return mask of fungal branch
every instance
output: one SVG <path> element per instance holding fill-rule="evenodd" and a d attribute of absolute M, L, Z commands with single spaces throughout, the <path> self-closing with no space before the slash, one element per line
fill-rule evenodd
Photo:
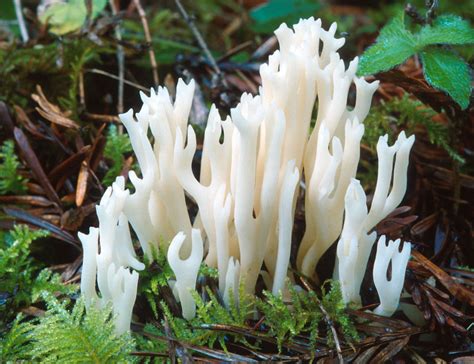
<path fill-rule="evenodd" d="M 376 189 L 369 211 L 363 189 L 355 178 L 366 117 L 378 82 L 369 83 L 355 76 L 358 63 L 357 57 L 346 68 L 337 51 L 345 42 L 335 37 L 336 23 L 326 30 L 321 27 L 321 20 L 303 19 L 291 29 L 283 24 L 275 31 L 280 47 L 260 69 L 262 84 L 258 95 L 243 94 L 238 105 L 223 120 L 215 106 L 211 108 L 204 136 L 199 180 L 193 175 L 192 166 L 197 146 L 196 135 L 188 120 L 196 83 L 179 80 L 174 102 L 165 88 L 152 89 L 149 97 L 142 94 L 143 107 L 134 115 L 132 110 L 119 116 L 127 130 L 141 170 L 141 178 L 132 171 L 128 175 L 134 187 L 133 193 L 127 190 L 121 177 L 106 192 L 97 209 L 99 229 L 91 228 L 89 235 L 79 234 L 84 247 L 82 290 L 89 305 L 93 302 L 111 302 L 118 313 L 117 330 L 124 331 L 129 324 L 138 282 L 138 271 L 145 267 L 136 259 L 130 236 L 129 225 L 133 228 L 144 254 L 151 258 L 151 250 L 161 244 L 168 250 L 168 259 L 176 277 L 173 292 L 182 305 L 183 317 L 192 318 L 195 306 L 190 290 L 194 290 L 199 266 L 204 257 L 207 265 L 218 268 L 220 292 L 226 305 L 242 283 L 246 293 L 253 293 L 260 273 L 266 278 L 267 288 L 276 294 L 285 290 L 290 258 L 293 226 L 299 182 L 304 178 L 306 185 L 304 202 L 306 229 L 297 254 L 296 268 L 306 275 L 315 277 L 315 268 L 320 258 L 331 245 L 338 241 L 336 276 L 340 278 L 345 302 L 360 301 L 359 290 L 376 234 L 371 231 L 377 223 L 397 207 L 405 194 L 409 152 L 415 139 L 401 133 L 394 145 L 388 146 L 387 137 L 381 137 L 377 147 L 379 169 Z M 404 275 L 398 272 L 393 275 L 388 293 L 382 295 L 379 313 L 389 315 L 396 309 Z M 379 243 L 375 274 L 386 274 L 387 259 L 399 262 L 403 273 L 406 266 L 406 249 L 401 260 L 394 251 L 395 242 L 386 247 Z M 184 194 L 191 197 L 198 209 L 197 217 L 189 215 Z M 352 109 L 348 107 L 348 92 L 353 83 L 356 90 L 356 103 Z M 311 118 L 317 100 L 317 116 L 314 128 L 310 131 Z M 379 278 L 375 285 L 379 291 L 384 284 Z M 150 129 L 154 140 L 153 145 L 148 138 Z M 96 280 L 100 294 L 96 290 Z"/>

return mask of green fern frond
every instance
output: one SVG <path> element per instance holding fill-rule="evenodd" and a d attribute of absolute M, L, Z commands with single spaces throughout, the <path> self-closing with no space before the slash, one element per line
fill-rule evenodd
<path fill-rule="evenodd" d="M 0 148 L 0 194 L 4 195 L 9 193 L 16 194 L 21 194 L 27 192 L 27 185 L 26 187 L 27 180 L 19 174 L 18 170 L 21 165 L 15 153 L 14 144 L 12 140 L 6 140 Z"/>
<path fill-rule="evenodd" d="M 34 263 L 30 255 L 30 245 L 35 239 L 46 236 L 48 232 L 40 230 L 31 230 L 25 225 L 16 225 L 13 230 L 8 233 L 3 233 L 0 242 L 0 293 L 6 297 L 6 301 L 4 305 L 0 305 L 0 323 L 2 319 L 1 315 L 5 315 L 7 319 L 17 307 L 31 303 L 31 288 L 35 281 L 34 277 L 36 270 Z"/>
<path fill-rule="evenodd" d="M 134 342 L 130 334 L 116 335 L 114 322 L 110 307 L 103 310 L 99 310 L 92 307 L 88 309 L 86 314 L 84 302 L 82 298 L 77 301 L 71 311 L 67 309 L 65 303 L 61 303 L 51 295 L 48 299 L 48 310 L 46 314 L 32 330 L 31 337 L 33 348 L 31 352 L 33 360 L 48 363 L 126 363 L 133 362 L 134 358 L 130 354 L 134 348 Z"/>
<path fill-rule="evenodd" d="M 59 274 L 53 272 L 47 268 L 41 270 L 35 279 L 34 283 L 31 289 L 31 299 L 32 303 L 37 301 L 46 293 L 58 294 L 65 295 L 71 295 L 77 292 L 78 286 L 74 284 L 64 284 Z"/>
<path fill-rule="evenodd" d="M 0 332 L 0 358 L 2 363 L 25 361 L 31 360 L 30 351 L 30 334 L 33 328 L 32 324 L 28 322 L 21 322 L 23 316 L 18 315 L 12 323 L 5 328 L 7 332 Z"/>
<path fill-rule="evenodd" d="M 77 291 L 77 285 L 64 285 L 59 274 L 54 273 L 47 269 L 40 270 L 40 264 L 32 259 L 30 253 L 30 246 L 33 241 L 37 239 L 48 235 L 48 231 L 38 230 L 31 230 L 27 225 L 16 225 L 12 231 L 0 234 L 0 295 L 3 299 L 0 305 L 0 324 L 5 324 L 11 320 L 19 308 L 28 306 L 39 300 L 45 292 L 56 294 L 68 295 Z"/>

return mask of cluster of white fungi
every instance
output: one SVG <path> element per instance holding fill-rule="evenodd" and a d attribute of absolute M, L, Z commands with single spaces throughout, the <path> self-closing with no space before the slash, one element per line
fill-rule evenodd
<path fill-rule="evenodd" d="M 306 229 L 297 254 L 296 269 L 308 276 L 314 276 L 317 263 L 329 247 L 337 241 L 337 260 L 334 275 L 340 282 L 345 302 L 360 302 L 360 289 L 376 234 L 372 229 L 401 203 L 406 190 L 408 159 L 415 137 L 400 133 L 395 144 L 389 147 L 387 136 L 381 136 L 377 144 L 378 178 L 371 206 L 367 207 L 365 192 L 355 177 L 359 161 L 364 125 L 378 82 L 369 83 L 355 76 L 358 63 L 357 57 L 346 68 L 337 51 L 346 40 L 335 38 L 336 24 L 324 31 L 320 20 L 310 18 L 299 22 L 292 29 L 283 24 L 275 32 L 280 46 L 259 69 L 262 82 L 258 95 L 243 94 L 239 103 L 223 121 L 215 107 L 211 108 L 205 130 L 199 180 L 193 174 L 192 163 L 196 150 L 196 135 L 188 120 L 196 83 L 178 81 L 174 103 L 166 88 L 159 88 L 148 96 L 142 94 L 143 106 L 135 116 L 132 110 L 119 116 L 130 138 L 141 172 L 141 177 L 130 171 L 129 178 L 134 187 L 133 193 L 126 189 L 124 178 L 120 176 L 105 193 L 97 207 L 99 226 L 80 236 L 84 249 L 81 289 L 88 304 L 103 305 L 112 302 L 118 333 L 129 329 L 137 291 L 138 273 L 145 265 L 136 258 L 130 231 L 130 225 L 137 236 L 144 255 L 150 257 L 154 248 L 166 249 L 169 263 L 176 277 L 172 290 L 181 305 L 183 317 L 189 319 L 195 315 L 195 304 L 190 291 L 195 288 L 198 271 L 203 259 L 207 265 L 218 269 L 220 291 L 226 304 L 242 283 L 247 293 L 253 293 L 259 274 L 263 276 L 268 289 L 275 293 L 284 292 L 291 277 L 288 273 L 297 192 L 303 187 Z M 381 301 L 375 313 L 389 317 L 397 309 L 411 247 L 408 242 L 399 251 L 400 240 L 386 242 L 385 236 L 380 236 L 372 275 Z M 191 218 L 186 205 L 185 194 L 198 206 L 197 216 Z M 355 107 L 348 108 L 348 93 L 353 82 L 356 90 Z M 317 117 L 313 129 L 310 124 L 317 99 Z M 386 278 L 391 261 L 391 280 Z M 153 136 L 153 146 L 148 137 L 149 130 Z"/>

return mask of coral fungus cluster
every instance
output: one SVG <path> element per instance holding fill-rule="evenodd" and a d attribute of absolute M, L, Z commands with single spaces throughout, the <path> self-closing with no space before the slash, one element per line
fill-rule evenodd
<path fill-rule="evenodd" d="M 248 293 L 253 293 L 259 274 L 263 275 L 268 289 L 276 293 L 284 290 L 288 273 L 297 191 L 303 187 L 306 230 L 298 249 L 296 269 L 313 277 L 318 260 L 333 243 L 338 243 L 335 275 L 340 279 L 345 302 L 360 302 L 359 291 L 376 234 L 372 228 L 399 205 L 405 193 L 409 153 L 415 139 L 401 133 L 393 146 L 388 145 L 387 137 L 381 137 L 377 145 L 378 173 L 376 189 L 368 210 L 364 190 L 355 178 L 364 128 L 363 122 L 369 111 L 372 97 L 379 82 L 369 83 L 356 75 L 358 60 L 354 59 L 346 68 L 337 51 L 346 41 L 335 37 L 336 23 L 324 31 L 320 20 L 302 20 L 291 29 L 284 24 L 275 31 L 280 47 L 260 69 L 262 83 L 258 95 L 244 94 L 229 116 L 222 120 L 217 109 L 212 106 L 205 131 L 199 180 L 194 175 L 191 167 L 197 145 L 195 132 L 188 122 L 195 85 L 193 79 L 187 84 L 179 79 L 174 102 L 165 88 L 159 88 L 148 96 L 142 94 L 143 106 L 135 116 L 131 110 L 120 117 L 128 132 L 141 172 L 141 177 L 130 171 L 129 178 L 134 187 L 133 194 L 126 187 L 122 176 L 106 192 L 97 208 L 99 228 L 91 228 L 88 235 L 80 234 L 84 249 L 84 261 L 81 288 L 88 302 L 112 302 L 120 331 L 128 327 L 136 294 L 138 278 L 136 271 L 145 268 L 135 257 L 129 226 L 133 228 L 145 255 L 150 256 L 152 248 L 162 244 L 168 251 L 168 260 L 177 277 L 173 291 L 181 303 L 184 318 L 192 318 L 195 308 L 190 290 L 194 288 L 199 267 L 203 259 L 209 266 L 218 268 L 220 292 L 227 302 L 240 282 Z M 411 246 L 406 242 L 402 251 L 398 251 L 399 241 L 386 243 L 382 236 L 378 244 L 373 278 L 382 303 L 375 312 L 390 316 L 397 307 Z M 198 207 L 198 216 L 190 216 L 184 195 L 189 196 Z M 348 107 L 348 92 L 353 83 L 357 92 L 354 108 Z M 387 270 L 392 260 L 391 281 L 387 283 Z M 96 280 L 101 297 L 96 297 Z M 147 138 L 150 130 L 155 144 Z M 312 114 L 318 115 L 313 126 Z"/>

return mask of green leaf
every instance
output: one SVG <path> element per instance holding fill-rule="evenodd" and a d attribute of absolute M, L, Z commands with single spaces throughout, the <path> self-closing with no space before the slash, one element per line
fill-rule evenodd
<path fill-rule="evenodd" d="M 428 25 L 422 28 L 419 34 L 418 44 L 423 47 L 424 46 L 432 44 L 467 44 L 474 43 L 474 29 L 471 28 L 469 22 L 457 16 L 448 14 L 449 15 L 442 15 L 435 19 L 432 26 Z"/>
<path fill-rule="evenodd" d="M 386 26 L 382 29 L 379 36 L 376 40 L 376 43 L 367 49 L 361 57 L 358 70 L 359 75 L 365 75 L 374 74 L 379 72 L 388 70 L 403 62 L 412 55 L 416 53 L 416 40 L 413 34 L 406 29 L 404 23 L 403 13 L 395 18 Z"/>
<path fill-rule="evenodd" d="M 30 349 L 30 340 L 29 336 L 34 326 L 28 322 L 21 322 L 22 316 L 20 313 L 15 319 L 10 327 L 3 327 L 4 331 L 0 330 L 0 358 L 2 358 L 2 362 L 8 363 L 23 362 L 31 361 L 31 357 L 29 353 Z"/>
<path fill-rule="evenodd" d="M 250 16 L 254 22 L 253 29 L 255 32 L 262 33 L 272 33 L 281 23 L 285 22 L 289 26 L 297 23 L 300 18 L 306 18 L 313 15 L 320 9 L 320 5 L 316 2 L 312 0 L 271 0 L 266 3 L 253 9 L 250 13 Z"/>
<path fill-rule="evenodd" d="M 87 9 L 85 0 L 71 0 L 65 3 L 56 3 L 47 8 L 47 9 L 39 18 L 41 22 L 49 24 L 51 32 L 57 35 L 62 35 L 79 30 L 83 25 L 87 17 Z M 92 19 L 98 16 L 105 7 L 107 3 L 107 0 L 92 0 L 92 11 L 91 15 Z"/>
<path fill-rule="evenodd" d="M 471 80 L 470 71 L 468 66 L 463 59 L 459 57 L 449 50 L 434 47 L 430 47 L 421 52 L 421 60 L 423 64 L 424 75 L 426 79 L 432 86 L 441 90 L 448 94 L 464 109 L 468 108 L 471 89 Z"/>

